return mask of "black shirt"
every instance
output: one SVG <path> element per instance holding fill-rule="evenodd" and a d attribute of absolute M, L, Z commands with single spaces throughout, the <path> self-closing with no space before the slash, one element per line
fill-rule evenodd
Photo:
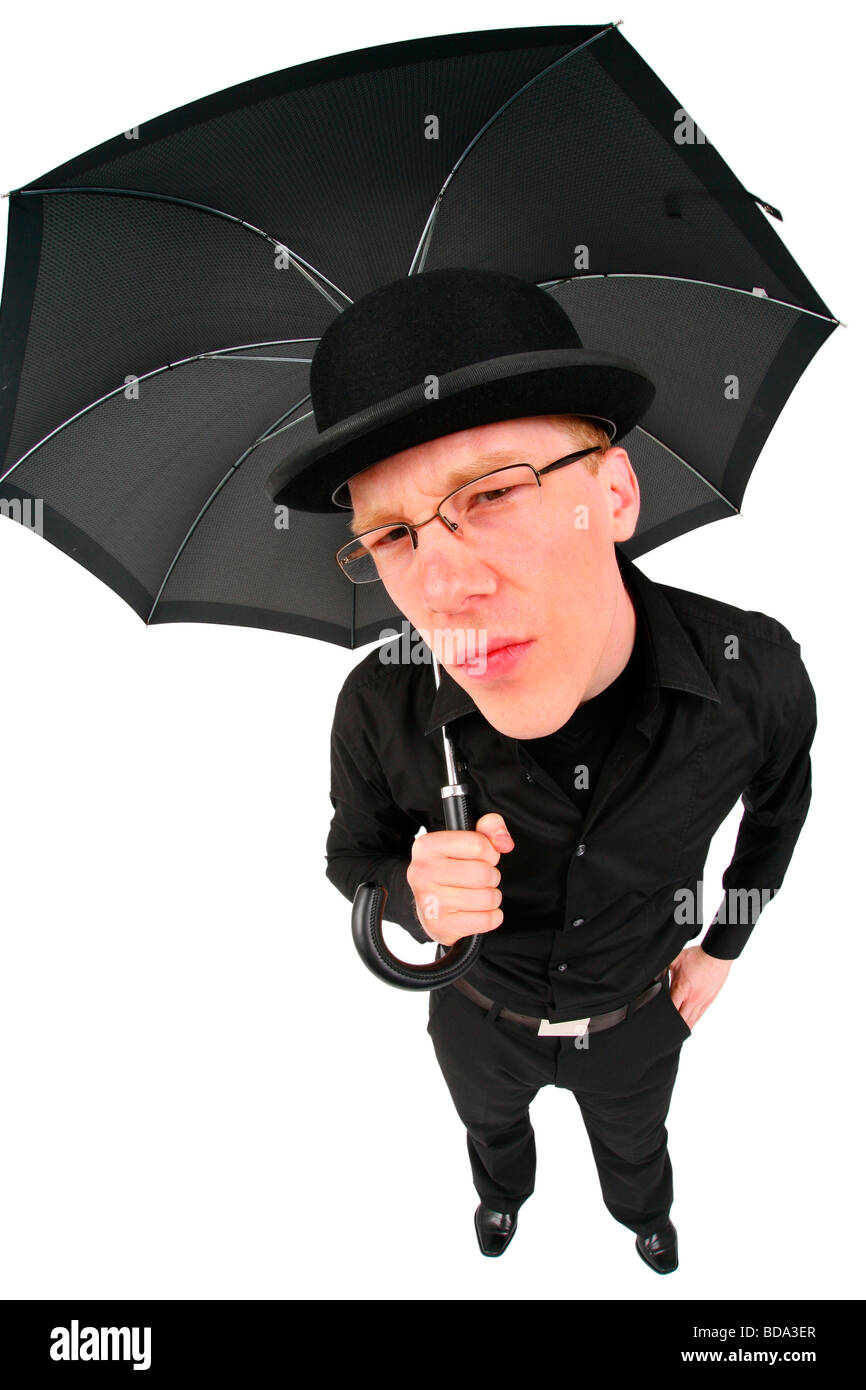
<path fill-rule="evenodd" d="M 700 881 L 712 836 L 742 796 L 744 810 L 732 859 L 723 876 L 724 900 L 701 944 L 708 953 L 727 960 L 739 956 L 763 906 L 780 886 L 808 811 L 811 793 L 810 749 L 816 726 L 815 696 L 796 641 L 777 619 L 650 580 L 617 549 L 620 572 L 633 602 L 642 639 L 634 654 L 643 687 L 597 770 L 582 807 L 530 750 L 536 740 L 519 740 L 499 734 L 443 667 L 437 690 L 431 664 L 400 662 L 399 642 L 374 649 L 349 673 L 337 700 L 331 736 L 331 824 L 326 846 L 326 877 L 351 901 L 360 881 L 380 881 L 389 891 L 384 915 L 420 941 L 430 940 L 416 914 L 406 873 L 416 832 L 446 829 L 439 788 L 447 781 L 440 729 L 446 724 L 471 791 L 473 820 L 492 810 L 503 815 L 516 847 L 498 858 L 504 922 L 484 936 L 480 958 L 465 977 L 501 1004 L 557 1022 L 621 1006 L 666 967 L 703 926 Z"/>

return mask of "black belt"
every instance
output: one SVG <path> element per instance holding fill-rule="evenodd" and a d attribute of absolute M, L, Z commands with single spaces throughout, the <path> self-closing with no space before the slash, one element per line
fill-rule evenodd
<path fill-rule="evenodd" d="M 629 1004 L 608 1012 L 590 1016 L 586 1032 L 591 1033 L 615 1026 L 626 1018 L 630 1008 L 634 1013 L 657 994 L 662 987 L 662 979 L 667 973 L 667 969 L 663 969 L 654 979 L 652 983 Z M 460 977 L 453 982 L 453 987 L 487 1010 L 495 1006 L 495 1002 L 476 989 L 463 978 Z M 528 1016 L 503 1007 L 498 1010 L 499 1017 L 530 1027 L 537 1033 L 542 1019 L 536 1016 Z"/>

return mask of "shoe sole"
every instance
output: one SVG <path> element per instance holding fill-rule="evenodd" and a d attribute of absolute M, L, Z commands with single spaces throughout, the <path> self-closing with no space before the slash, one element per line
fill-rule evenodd
<path fill-rule="evenodd" d="M 517 1221 L 516 1216 L 510 1233 L 499 1250 L 491 1251 L 484 1249 L 482 1242 L 482 1238 L 478 1222 L 478 1213 L 477 1209 L 474 1215 L 474 1224 L 480 1252 L 486 1257 L 491 1258 L 497 1258 L 503 1254 L 512 1240 L 517 1228 Z"/>
<path fill-rule="evenodd" d="M 635 1247 L 641 1259 L 645 1263 L 657 1274 L 664 1275 L 675 1272 L 678 1267 L 678 1261 L 669 1269 L 659 1269 L 647 1256 L 642 1249 L 636 1237 Z"/>

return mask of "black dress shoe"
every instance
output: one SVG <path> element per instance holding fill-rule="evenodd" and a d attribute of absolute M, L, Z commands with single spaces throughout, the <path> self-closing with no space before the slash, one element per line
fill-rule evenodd
<path fill-rule="evenodd" d="M 677 1269 L 678 1265 L 677 1232 L 671 1221 L 667 1219 L 660 1223 L 656 1231 L 645 1236 L 636 1236 L 636 1249 L 643 1260 L 658 1273 L 667 1274 Z"/>
<path fill-rule="evenodd" d="M 501 1213 L 491 1209 L 481 1203 L 476 1209 L 474 1219 L 475 1227 L 481 1252 L 487 1256 L 497 1256 L 501 1255 L 513 1237 L 517 1223 L 517 1214 Z"/>

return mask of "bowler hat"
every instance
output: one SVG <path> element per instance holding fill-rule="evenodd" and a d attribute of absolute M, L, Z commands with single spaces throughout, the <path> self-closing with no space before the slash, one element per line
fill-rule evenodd
<path fill-rule="evenodd" d="M 301 511 L 331 513 L 353 505 L 345 482 L 362 470 L 391 455 L 448 434 L 497 421 L 550 414 L 574 414 L 601 421 L 614 444 L 634 426 L 652 404 L 656 388 L 638 365 L 616 355 L 584 348 L 570 316 L 548 292 L 520 277 L 496 271 L 454 266 L 408 275 L 374 289 L 336 316 L 321 336 L 310 365 L 310 393 L 317 434 L 314 440 L 281 461 L 267 480 L 273 502 Z"/>

